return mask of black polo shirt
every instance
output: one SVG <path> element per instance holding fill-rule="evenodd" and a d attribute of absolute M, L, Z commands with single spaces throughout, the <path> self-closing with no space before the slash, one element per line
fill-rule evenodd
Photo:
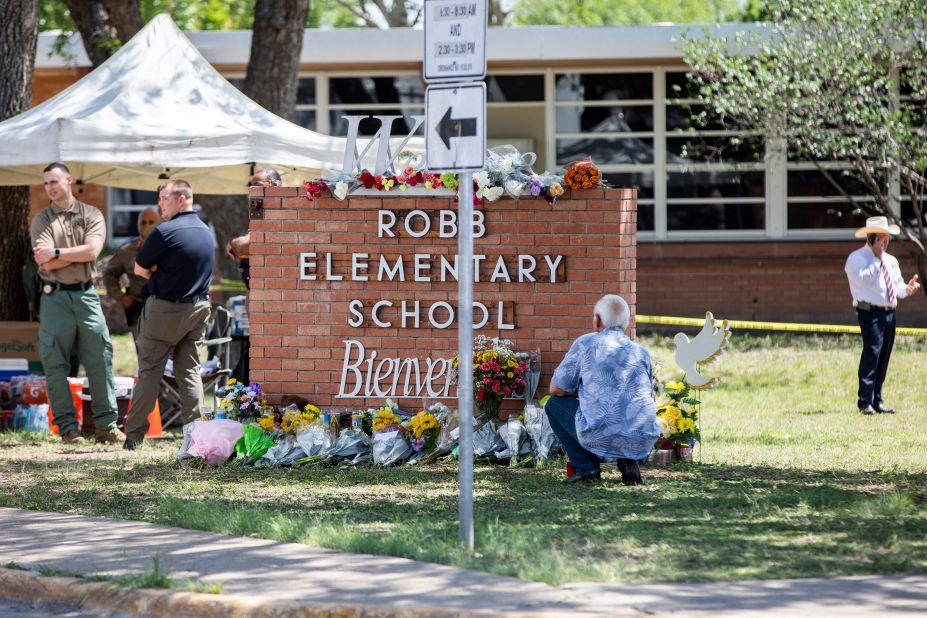
<path fill-rule="evenodd" d="M 193 211 L 184 211 L 156 227 L 139 250 L 136 259 L 137 265 L 149 270 L 156 265 L 157 269 L 150 278 L 149 288 L 152 295 L 162 299 L 176 301 L 208 294 L 215 260 L 215 243 L 212 233 Z"/>

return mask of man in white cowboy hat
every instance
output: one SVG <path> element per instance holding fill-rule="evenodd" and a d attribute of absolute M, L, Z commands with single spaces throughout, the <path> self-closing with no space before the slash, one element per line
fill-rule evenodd
<path fill-rule="evenodd" d="M 865 226 L 856 231 L 855 237 L 868 239 L 866 245 L 852 252 L 846 262 L 845 269 L 862 334 L 863 346 L 859 367 L 858 408 L 861 414 L 870 415 L 877 413 L 889 414 L 895 411 L 886 406 L 882 398 L 882 387 L 886 375 L 895 335 L 897 300 L 915 294 L 920 287 L 916 274 L 905 284 L 897 259 L 887 252 L 891 235 L 898 235 L 900 230 L 897 225 L 889 224 L 886 216 L 869 217 Z"/>

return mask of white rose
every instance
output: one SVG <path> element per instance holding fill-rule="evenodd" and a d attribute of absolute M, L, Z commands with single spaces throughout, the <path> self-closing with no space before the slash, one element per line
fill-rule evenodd
<path fill-rule="evenodd" d="M 499 170 L 504 174 L 511 173 L 514 169 L 514 165 L 515 161 L 513 155 L 506 155 L 501 161 L 499 165 Z"/>
<path fill-rule="evenodd" d="M 341 180 L 336 183 L 335 188 L 333 193 L 336 198 L 340 200 L 344 200 L 348 192 L 348 185 L 345 181 Z"/>
<path fill-rule="evenodd" d="M 490 202 L 498 200 L 501 196 L 503 192 L 503 187 L 489 187 L 484 190 L 483 197 Z"/>
<path fill-rule="evenodd" d="M 478 188 L 483 189 L 489 182 L 489 177 L 487 171 L 480 171 L 475 174 L 474 179 L 477 184 Z"/>

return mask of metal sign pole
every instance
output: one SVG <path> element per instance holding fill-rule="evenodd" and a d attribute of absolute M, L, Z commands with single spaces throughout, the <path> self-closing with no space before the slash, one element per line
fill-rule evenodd
<path fill-rule="evenodd" d="M 474 547 L 473 502 L 473 369 L 472 365 L 473 347 L 473 310 L 473 188 L 471 171 L 459 174 L 458 195 L 458 270 L 458 384 L 459 444 L 458 452 L 459 468 L 459 541 L 471 553 Z"/>

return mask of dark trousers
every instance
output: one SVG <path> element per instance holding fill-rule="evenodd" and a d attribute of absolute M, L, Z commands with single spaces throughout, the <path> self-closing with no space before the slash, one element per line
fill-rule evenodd
<path fill-rule="evenodd" d="M 600 462 L 598 456 L 584 448 L 578 441 L 575 424 L 576 414 L 579 407 L 579 399 L 572 397 L 565 397 L 551 396 L 544 407 L 552 429 L 560 441 L 578 476 L 585 476 L 600 473 Z"/>
<path fill-rule="evenodd" d="M 878 405 L 882 403 L 882 390 L 894 342 L 896 326 L 896 311 L 875 308 L 868 310 L 856 309 L 863 340 L 863 347 L 859 365 L 858 407 L 863 408 L 868 405 Z"/>

